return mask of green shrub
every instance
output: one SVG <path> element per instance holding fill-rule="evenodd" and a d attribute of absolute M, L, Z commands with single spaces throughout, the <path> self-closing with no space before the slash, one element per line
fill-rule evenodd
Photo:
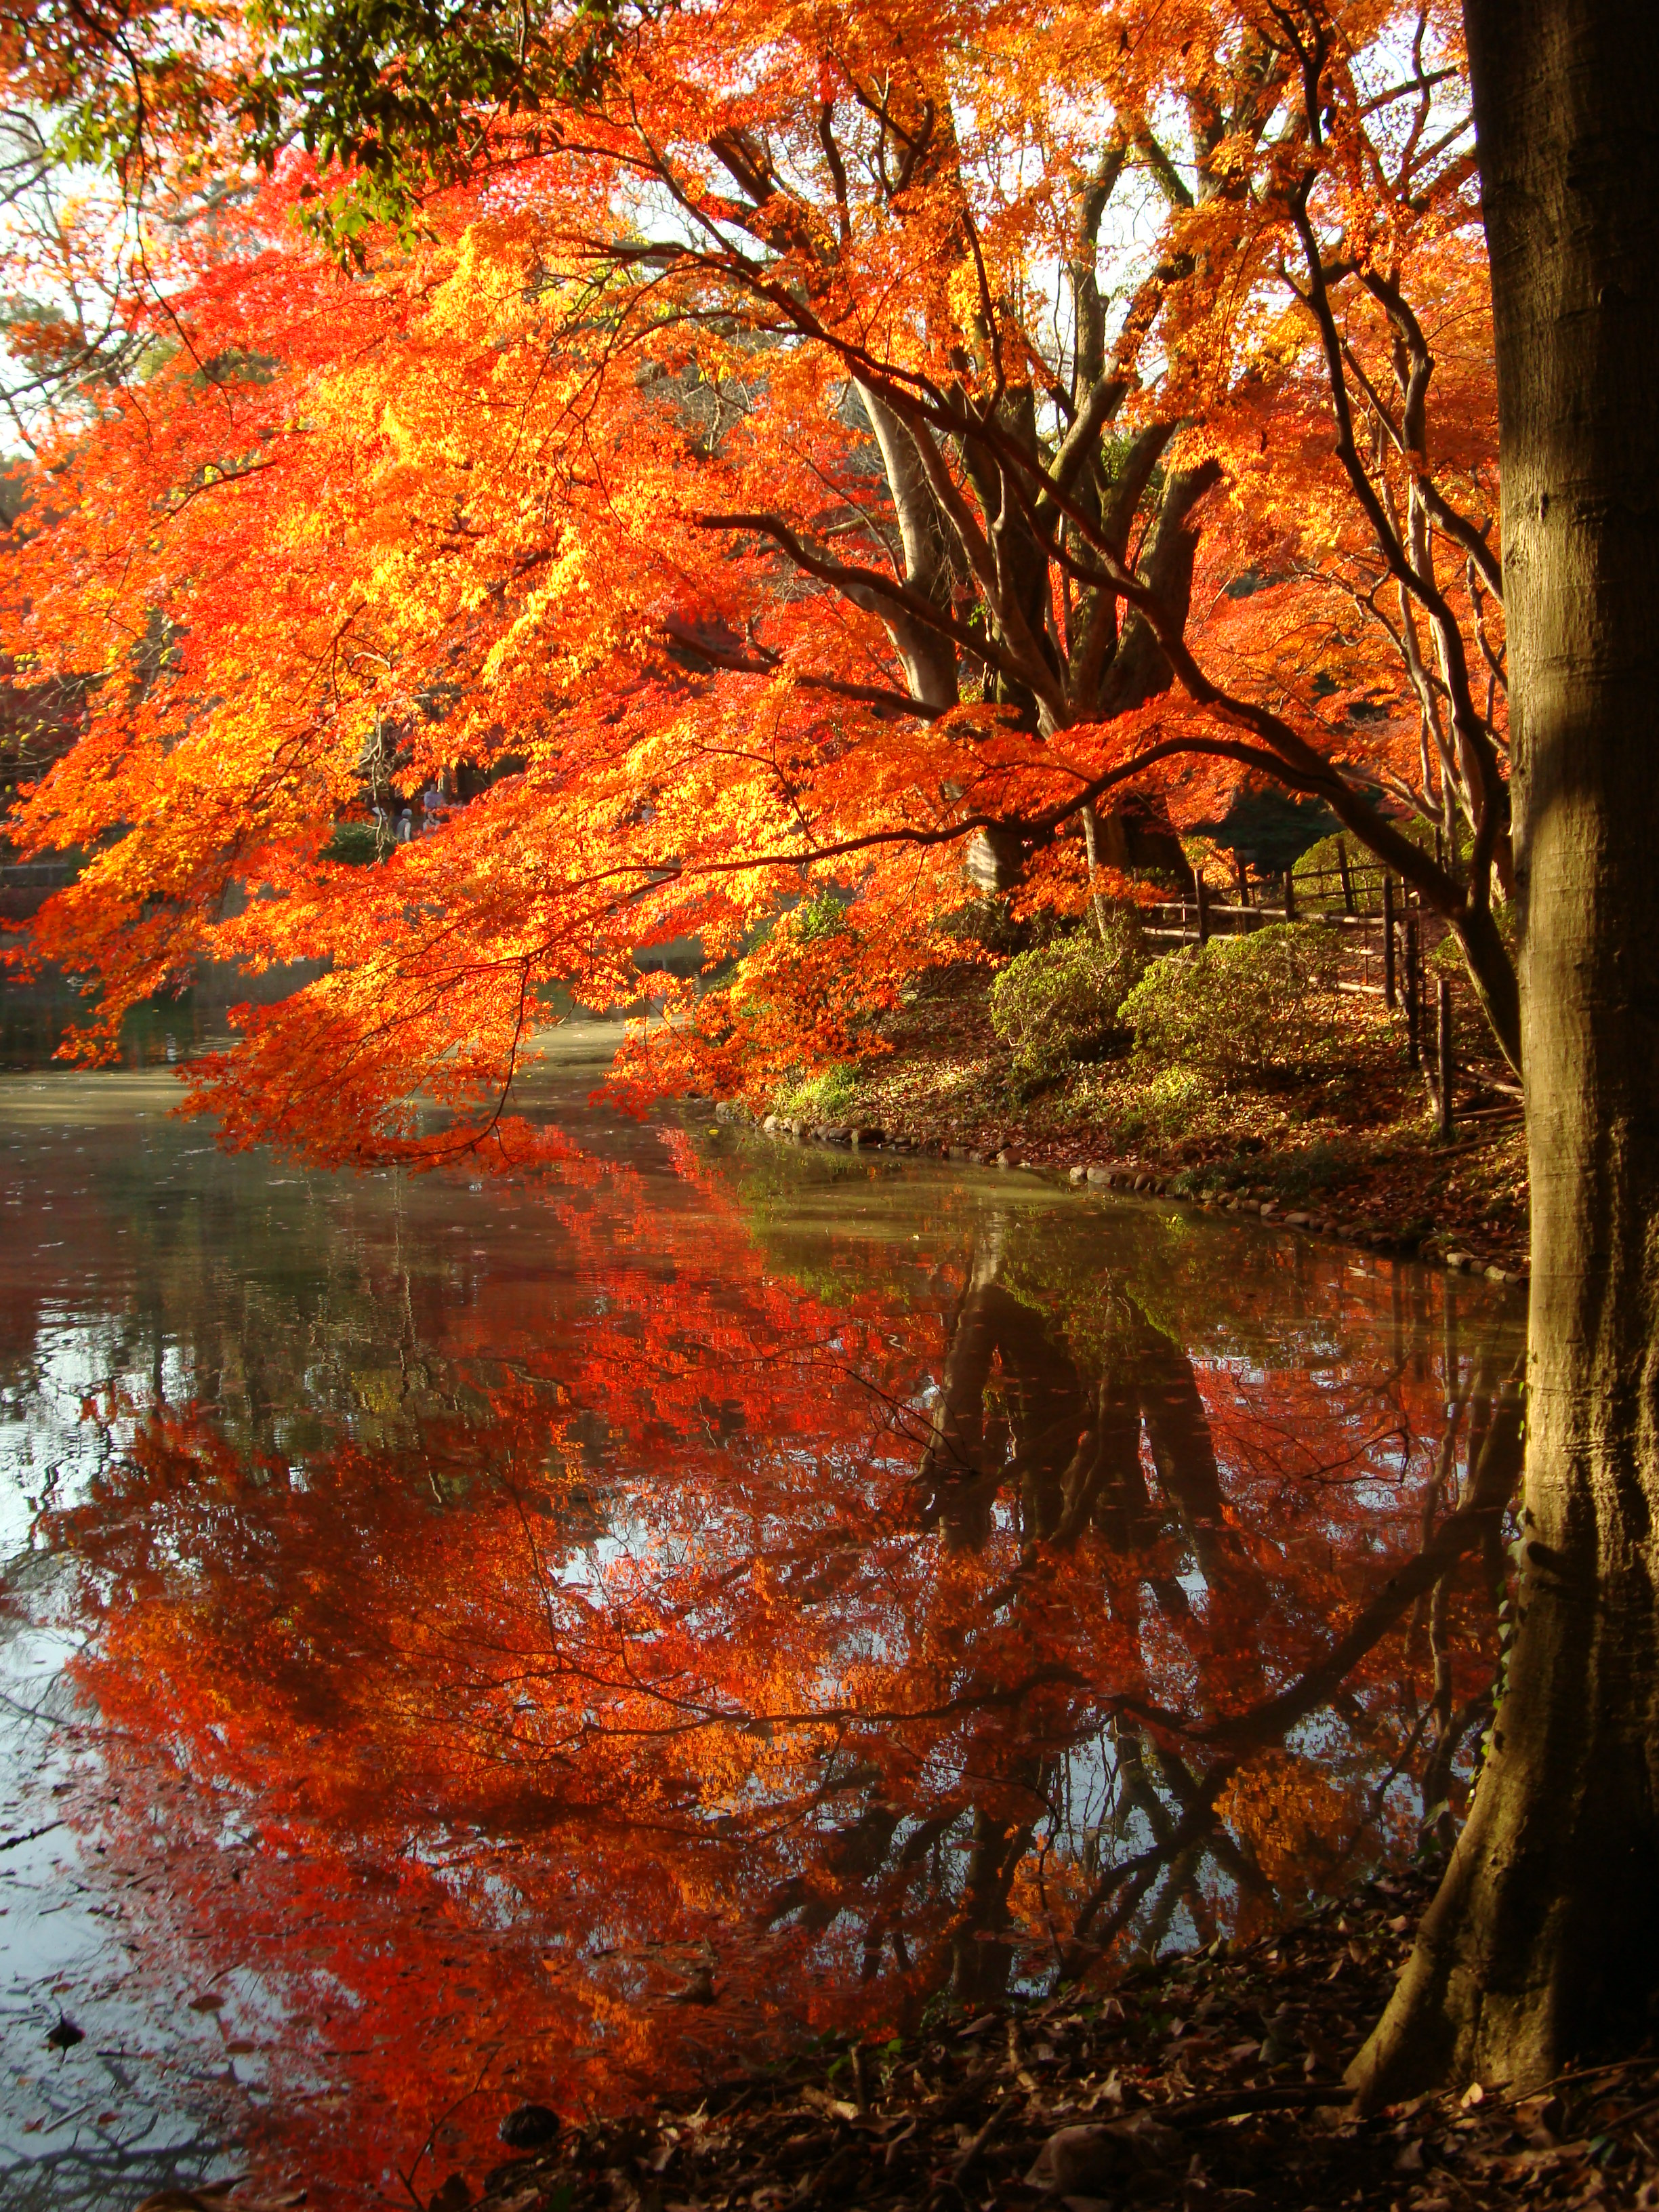
<path fill-rule="evenodd" d="M 989 996 L 990 1016 L 997 1035 L 1011 1047 L 1015 1073 L 1029 1079 L 1054 1075 L 1091 1045 L 1107 1038 L 1120 1024 L 1120 1009 L 1146 969 L 1148 955 L 1138 920 L 1128 908 L 1109 914 L 1104 940 L 1097 933 L 1079 932 L 1018 956 L 997 976 Z"/>
<path fill-rule="evenodd" d="M 1344 904 L 1337 876 L 1339 846 L 1346 847 L 1354 896 L 1354 911 L 1377 917 L 1382 912 L 1382 863 L 1349 832 L 1324 836 L 1299 856 L 1291 871 L 1301 912 L 1340 911 Z M 1433 826 L 1413 817 L 1394 824 L 1407 840 L 1426 852 L 1434 849 Z M 1396 881 L 1396 900 L 1401 897 L 1401 887 Z"/>
<path fill-rule="evenodd" d="M 1165 1140 L 1190 1127 L 1205 1104 L 1206 1087 L 1200 1073 L 1186 1066 L 1167 1066 L 1156 1073 L 1136 1096 L 1143 1132 Z"/>
<path fill-rule="evenodd" d="M 853 1118 L 856 1101 L 857 1072 L 852 1066 L 840 1062 L 808 1079 L 798 1082 L 777 1097 L 775 1110 L 787 1117 L 804 1119 L 814 1123 L 838 1123 Z"/>
<path fill-rule="evenodd" d="M 1184 951 L 1154 962 L 1122 1006 L 1122 1020 L 1134 1031 L 1136 1058 L 1155 1067 L 1193 1069 L 1224 1089 L 1305 1072 L 1334 1061 L 1346 1049 L 1334 991 L 1343 944 L 1339 931 L 1315 924 L 1275 924 L 1237 938 L 1213 939 L 1201 951 Z"/>
<path fill-rule="evenodd" d="M 801 943 L 813 943 L 840 934 L 846 926 L 845 916 L 850 898 L 833 887 L 823 887 L 805 899 L 793 910 L 789 923 L 795 940 Z"/>
<path fill-rule="evenodd" d="M 371 865 L 379 856 L 376 829 L 373 823 L 352 820 L 336 821 L 331 836 L 321 849 L 321 857 L 325 860 L 352 866 Z"/>

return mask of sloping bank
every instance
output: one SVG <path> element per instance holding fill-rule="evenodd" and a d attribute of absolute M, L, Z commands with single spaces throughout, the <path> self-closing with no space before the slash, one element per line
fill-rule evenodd
<path fill-rule="evenodd" d="M 1405 1012 L 1332 979 L 1286 966 L 1291 951 L 1307 966 L 1306 943 L 1278 928 L 1214 953 L 1208 963 L 1158 961 L 1127 1000 L 1112 960 L 1079 935 L 1039 948 L 996 971 L 967 960 L 926 975 L 901 1009 L 872 1026 L 877 1048 L 861 1065 L 834 1067 L 746 1103 L 763 1124 L 819 1140 L 862 1140 L 988 1164 L 1024 1164 L 1085 1178 L 1091 1171 L 1195 1202 L 1261 1208 L 1396 1252 L 1519 1277 L 1528 1271 L 1528 1186 L 1519 1100 L 1484 1030 L 1460 1029 L 1449 1139 L 1440 1127 L 1429 1072 L 1414 1063 Z"/>
<path fill-rule="evenodd" d="M 1517 2101 L 1480 2084 L 1357 2118 L 1349 2109 L 1341 2072 L 1383 2005 L 1432 1880 L 1416 1870 L 1376 1881 L 1242 1951 L 1216 1947 L 1127 1972 L 1113 1984 L 969 2018 L 939 2011 L 918 2040 L 874 2049 L 823 2044 L 772 2069 L 712 2087 L 705 2095 L 572 2129 L 483 2177 L 450 2176 L 428 2200 L 434 2212 L 477 2204 L 496 2212 L 791 2212 L 791 2208 L 1066 2208 L 1073 2212 L 1121 2206 L 1399 2208 L 1399 2212 L 1443 2212 L 1443 2208 L 1659 2204 L 1659 2164 L 1649 2133 L 1659 2093 L 1659 2056 L 1647 2044 Z M 508 2138 L 555 2127 L 553 2116 L 525 2107 L 503 2124 Z"/>

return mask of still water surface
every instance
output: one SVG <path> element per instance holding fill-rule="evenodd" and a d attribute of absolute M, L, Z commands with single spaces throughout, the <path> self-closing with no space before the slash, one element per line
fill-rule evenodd
<path fill-rule="evenodd" d="M 158 1075 L 1 1078 L 0 2204 L 126 2207 L 163 2182 L 245 2170 L 303 2178 L 325 2205 L 402 2204 L 494 2162 L 501 2116 L 526 2097 L 580 2112 L 740 2071 L 790 2038 L 907 2033 L 941 1994 L 972 2008 L 1141 1950 L 1258 1930 L 1417 1841 L 1464 1785 L 1486 1713 L 1497 1553 L 1467 1559 L 1434 1601 L 1395 1609 L 1346 1671 L 1331 1656 L 1355 1619 L 1457 1502 L 1523 1328 L 1516 1294 L 1161 1204 L 1079 1197 L 1036 1178 L 765 1145 L 686 1118 L 634 1122 L 593 1103 L 577 1036 L 531 1103 L 572 1141 L 563 1165 L 532 1181 L 313 1176 L 260 1154 L 223 1158 Z M 85 2038 L 61 2054 L 46 2039 L 62 2018 Z"/>

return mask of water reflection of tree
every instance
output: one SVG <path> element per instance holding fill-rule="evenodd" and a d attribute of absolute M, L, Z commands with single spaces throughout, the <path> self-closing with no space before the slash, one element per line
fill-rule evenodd
<path fill-rule="evenodd" d="M 1482 1401 L 1447 1429 L 1443 1357 L 1382 1278 L 1285 1276 L 1244 1240 L 1195 1243 L 1142 1224 L 1112 1249 L 1048 1219 L 953 1217 L 897 1261 L 827 1233 L 811 1296 L 723 1182 L 690 1157 L 641 1235 L 641 1193 L 623 1174 L 573 1180 L 537 1216 L 540 1268 L 517 1269 L 507 1218 L 496 1218 L 485 1267 L 434 1267 L 430 1239 L 366 1207 L 278 1200 L 309 1241 L 278 1267 L 264 1235 L 234 1299 L 212 1263 L 155 1273 L 149 1328 L 187 1347 L 201 1401 L 149 1412 L 55 1540 L 80 1553 L 103 1616 L 87 1680 L 130 1734 L 125 1819 L 136 1838 L 161 1744 L 223 1821 L 225 1801 L 267 1844 L 231 1888 L 206 1848 L 191 1859 L 173 1925 L 197 1949 L 258 1950 L 290 2021 L 279 2063 L 291 2087 L 330 2065 L 346 2016 L 393 2018 L 345 2069 L 386 2100 L 390 2133 L 415 2140 L 496 2045 L 566 2095 L 605 2096 L 801 2026 L 891 2025 L 942 1986 L 979 2003 L 1019 1978 L 1079 1972 L 1108 1951 L 1256 1920 L 1375 1846 L 1401 1808 L 1376 1788 L 1391 1761 L 1429 1752 L 1448 1775 L 1488 1670 L 1470 1627 L 1482 1580 L 1459 1567 L 1502 1492 L 1502 1449 L 1472 1495 L 1468 1451 L 1511 1432 Z M 174 1790 L 155 1832 L 189 1833 L 195 1800 Z M 720 2002 L 676 2006 L 709 1963 Z"/>
<path fill-rule="evenodd" d="M 1208 1680 L 1231 1710 L 1209 1726 L 1184 1712 L 1179 1733 L 1147 1725 L 1127 1703 L 1107 1723 L 1110 1812 L 1085 1844 L 1080 1863 L 1090 1881 L 1054 1952 L 1060 1972 L 1081 1972 L 1133 1925 L 1140 1948 L 1156 1948 L 1182 1911 L 1203 1941 L 1215 1934 L 1214 1901 L 1203 1887 L 1208 1872 L 1241 1904 L 1272 1895 L 1247 1828 L 1229 1827 L 1220 1809 L 1245 1758 L 1277 1744 L 1321 1701 L 1342 1701 L 1350 1723 L 1370 1719 L 1345 1680 L 1370 1647 L 1352 1638 L 1338 1677 L 1315 1668 L 1291 1698 L 1272 1695 L 1250 1656 L 1274 1594 L 1229 1516 L 1205 1396 L 1184 1343 L 1153 1319 L 1129 1282 L 1099 1273 L 1081 1306 L 1016 1221 L 991 1220 L 981 1235 L 950 1334 L 932 1434 L 920 1462 L 921 1518 L 952 1548 L 981 1549 L 991 1540 L 997 1511 L 1008 1512 L 1021 1538 L 1020 1581 L 1041 1573 L 1045 1547 L 1068 1550 L 1093 1534 L 1110 1616 L 1139 1632 L 1145 1594 L 1169 1631 L 1192 1638 L 1195 1595 L 1204 1608 Z M 1066 1753 L 1041 1763 L 1020 1743 L 1000 1784 L 1042 1808 L 1025 1822 L 997 1822 L 976 1804 L 951 1980 L 959 1996 L 986 2002 L 1006 1984 L 1010 1953 L 997 1940 L 1010 1922 L 1010 1893 L 1043 1814 L 1052 1832 Z M 1480 1684 L 1452 1711 L 1454 1578 L 1463 1544 L 1479 1539 L 1490 1562 L 1515 1458 L 1512 1413 L 1477 1496 L 1462 1501 L 1471 1519 L 1452 1531 L 1418 1601 L 1413 1627 L 1429 1623 L 1434 1681 L 1407 1748 L 1413 1748 L 1431 1719 L 1422 1802 L 1446 1820 L 1455 1758 L 1473 1726 L 1490 1714 L 1490 1685 Z M 1463 1405 L 1457 1403 L 1441 1440 L 1421 1511 L 1425 1563 L 1455 1469 Z M 1492 1431 L 1491 1362 L 1481 1361 L 1471 1379 L 1468 1448 L 1472 1468 Z M 1312 1887 L 1359 1838 L 1346 1821 L 1303 1875 Z M 1385 1606 L 1365 1626 L 1373 1644 L 1401 1608 Z"/>
<path fill-rule="evenodd" d="M 185 2142 L 168 2141 L 154 2148 L 145 2142 L 145 2130 L 76 2127 L 70 2112 L 74 2139 L 64 2147 L 27 2155 L 9 2165 L 4 2172 L 6 2212 L 106 2212 L 111 2203 L 137 2204 L 166 2191 L 186 2192 L 206 2185 L 226 2162 L 227 2146 L 204 2134 Z M 127 2102 L 130 2089 L 117 2069 L 116 2078 L 101 2085 L 98 2102 L 117 2098 Z"/>

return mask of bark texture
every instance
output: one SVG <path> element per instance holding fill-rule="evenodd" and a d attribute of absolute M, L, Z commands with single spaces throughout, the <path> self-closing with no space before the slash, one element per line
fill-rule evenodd
<path fill-rule="evenodd" d="M 1370 2104 L 1452 2079 L 1533 2085 L 1646 2006 L 1659 1984 L 1659 1639 L 1654 1520 L 1659 1505 L 1659 11 L 1650 0 L 1466 0 L 1497 324 L 1506 597 L 1514 719 L 1516 876 L 1522 916 L 1521 988 L 1533 1212 L 1522 1618 L 1488 1767 L 1405 1977 L 1352 2076 Z"/>

